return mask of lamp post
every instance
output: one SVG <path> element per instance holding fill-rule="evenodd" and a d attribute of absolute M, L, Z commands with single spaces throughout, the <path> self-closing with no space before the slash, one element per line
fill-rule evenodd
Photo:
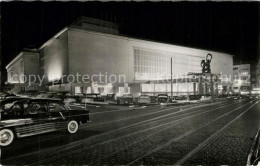
<path fill-rule="evenodd" d="M 171 100 L 173 97 L 173 87 L 172 89 L 173 84 L 172 73 L 172 56 L 171 58 Z"/>

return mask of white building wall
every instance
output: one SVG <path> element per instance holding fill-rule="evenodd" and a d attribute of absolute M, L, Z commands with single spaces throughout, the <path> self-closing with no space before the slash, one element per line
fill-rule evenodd
<path fill-rule="evenodd" d="M 208 53 L 211 53 L 213 57 L 211 64 L 212 73 L 219 74 L 225 74 L 232 78 L 233 72 L 232 73 L 233 59 L 231 55 L 209 51 L 171 45 L 130 38 L 113 35 L 98 33 L 77 29 L 69 29 L 69 61 L 70 73 L 75 74 L 79 72 L 83 74 L 99 74 L 99 72 L 107 73 L 108 75 L 112 74 L 119 75 L 121 74 L 126 75 L 126 81 L 132 83 L 139 80 L 134 79 L 135 68 L 134 67 L 134 50 L 135 48 L 162 53 L 167 56 L 165 63 L 168 67 L 166 72 L 169 74 L 168 68 L 170 67 L 170 60 L 173 56 L 173 70 L 177 68 L 181 70 L 185 65 L 178 66 L 180 64 L 179 60 L 182 59 L 185 64 L 190 58 L 196 58 L 194 61 L 196 66 L 196 70 L 188 65 L 186 65 L 187 69 L 191 72 L 201 72 L 201 68 L 200 64 L 201 60 L 205 58 Z M 186 75 L 188 73 L 182 71 L 178 72 L 173 71 L 173 73 Z"/>
<path fill-rule="evenodd" d="M 211 64 L 211 71 L 215 74 L 224 74 L 231 78 L 233 77 L 232 67 L 233 65 L 233 57 L 227 54 L 204 50 L 195 49 L 167 44 L 143 40 L 96 32 L 89 31 L 73 27 L 69 27 L 68 30 L 61 34 L 57 37 L 49 40 L 42 49 L 44 52 L 44 70 L 50 81 L 50 76 L 61 75 L 70 75 L 75 76 L 79 75 L 77 83 L 72 85 L 71 90 L 75 89 L 75 86 L 80 86 L 84 91 L 93 85 L 91 79 L 91 75 L 94 82 L 97 82 L 105 87 L 107 83 L 112 83 L 117 86 L 126 87 L 125 83 L 132 88 L 140 91 L 141 86 L 135 83 L 147 83 L 152 78 L 144 79 L 135 78 L 135 49 L 141 49 L 164 55 L 164 62 L 163 66 L 166 74 L 170 74 L 170 60 L 173 56 L 173 74 L 178 75 L 186 75 L 188 70 L 190 72 L 201 73 L 201 68 L 200 64 L 201 60 L 205 58 L 208 53 L 212 54 L 213 58 Z M 116 93 L 120 93 L 117 88 Z M 187 61 L 192 61 L 194 62 L 187 63 Z M 59 71 L 55 69 L 59 67 Z M 186 67 L 186 71 L 182 69 Z M 160 74 L 161 72 L 156 71 Z"/>
<path fill-rule="evenodd" d="M 24 74 L 24 61 L 22 56 L 21 58 L 14 63 L 7 69 L 7 73 L 8 79 L 7 78 L 8 83 L 24 83 L 24 77 L 22 77 Z"/>

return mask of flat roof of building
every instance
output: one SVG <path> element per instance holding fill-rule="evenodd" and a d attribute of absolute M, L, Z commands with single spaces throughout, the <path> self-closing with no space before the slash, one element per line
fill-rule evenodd
<path fill-rule="evenodd" d="M 7 64 L 5 68 L 7 69 L 11 67 L 10 66 L 16 62 L 23 57 L 24 53 L 34 54 L 38 54 L 38 51 L 35 49 L 31 50 L 25 49 L 25 50 L 20 52 L 12 61 Z"/>
<path fill-rule="evenodd" d="M 68 26 L 64 28 L 43 44 L 42 45 L 38 50 L 39 50 L 46 46 L 52 39 L 57 38 L 65 32 L 70 29 L 79 30 L 85 31 L 89 33 L 97 34 L 105 36 L 109 36 L 111 37 L 124 39 L 129 40 L 136 40 L 140 41 L 145 42 L 156 44 L 164 45 L 170 47 L 175 47 L 192 50 L 200 51 L 204 51 L 214 53 L 223 54 L 231 56 L 235 56 L 234 55 L 227 53 L 211 50 L 195 48 L 191 47 L 184 46 L 172 44 L 160 42 L 161 41 L 154 41 L 147 39 L 143 39 L 135 37 L 120 34 L 118 35 L 101 32 L 94 31 L 88 30 L 84 29 L 86 28 L 82 28 L 79 26 L 73 26 L 73 24 L 70 26 Z M 89 19 L 98 20 L 98 19 L 83 17 L 85 19 Z M 79 18 L 78 20 L 82 19 L 83 18 Z M 77 22 L 76 20 L 75 24 Z"/>

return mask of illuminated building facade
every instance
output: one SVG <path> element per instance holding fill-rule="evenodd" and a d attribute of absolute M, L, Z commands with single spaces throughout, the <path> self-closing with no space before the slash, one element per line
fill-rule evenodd
<path fill-rule="evenodd" d="M 48 86 L 49 90 L 64 90 L 72 91 L 72 94 L 97 92 L 102 94 L 113 93 L 120 95 L 127 93 L 131 93 L 137 96 L 143 93 L 150 94 L 167 93 L 171 93 L 171 85 L 169 81 L 171 73 L 171 57 L 172 59 L 172 66 L 173 78 L 176 82 L 177 78 L 188 78 L 187 74 L 191 72 L 194 73 L 201 73 L 201 60 L 210 52 L 213 56 L 211 67 L 212 73 L 219 74 L 225 74 L 232 77 L 233 56 L 228 54 L 204 50 L 190 48 L 167 44 L 132 38 L 119 35 L 118 26 L 114 23 L 83 17 L 70 26 L 66 27 L 45 43 L 39 48 L 40 58 L 40 73 L 47 76 L 44 83 Z M 198 84 L 186 81 L 174 83 L 172 89 L 174 95 L 194 94 L 198 94 Z M 88 83 L 80 81 L 71 82 L 76 75 L 85 76 L 85 81 L 89 79 Z M 90 79 L 94 75 L 103 75 L 102 79 L 96 80 Z M 222 83 L 221 86 L 228 90 L 231 85 L 230 83 Z M 107 79 L 114 76 L 112 81 Z M 162 81 L 167 79 L 168 82 Z M 202 93 L 206 94 L 207 90 Z M 50 82 L 58 82 L 54 84 Z"/>
<path fill-rule="evenodd" d="M 235 94 L 240 94 L 249 93 L 251 88 L 251 79 L 250 64 L 243 64 L 239 65 L 234 65 L 233 68 L 233 87 L 232 87 L 234 95 Z"/>
<path fill-rule="evenodd" d="M 259 88 L 260 88 L 260 61 L 259 59 L 256 65 L 256 82 L 254 87 Z"/>
<path fill-rule="evenodd" d="M 208 53 L 212 54 L 213 58 L 211 62 L 211 72 L 216 75 L 220 75 L 224 74 L 232 78 L 233 74 L 232 65 L 233 67 L 233 56 L 228 54 L 167 44 L 128 37 L 119 34 L 118 25 L 110 22 L 90 18 L 82 17 L 73 24 L 63 29 L 42 45 L 34 55 L 35 61 L 39 56 L 38 63 L 38 69 L 31 69 L 35 74 L 39 73 L 43 80 L 42 84 L 48 89 L 52 91 L 70 91 L 74 94 L 85 93 L 97 93 L 106 94 L 113 93 L 120 96 L 126 93 L 130 93 L 136 96 L 143 94 L 155 95 L 161 93 L 166 93 L 176 95 L 199 94 L 209 94 L 210 90 L 217 91 L 225 89 L 228 91 L 232 85 L 230 82 L 222 82 L 210 87 L 208 83 L 198 83 L 198 79 L 188 73 L 201 73 L 201 60 L 205 59 Z M 22 63 L 18 60 L 27 57 L 27 53 L 22 53 L 7 66 L 8 73 L 10 78 L 12 66 Z M 21 72 L 26 74 L 26 65 L 32 61 L 28 60 L 23 60 L 24 64 L 24 70 L 20 67 Z M 8 79 L 11 84 L 16 81 Z M 189 81 L 189 79 L 195 79 L 195 82 Z M 170 80 L 173 79 L 172 88 Z M 173 76 L 171 77 L 171 67 Z M 29 64 L 27 66 L 36 66 Z"/>
<path fill-rule="evenodd" d="M 21 52 L 6 66 L 7 74 L 7 83 L 15 85 L 13 90 L 16 91 L 35 90 L 39 89 L 39 83 L 38 81 L 30 80 L 34 83 L 29 83 L 29 79 L 32 75 L 31 79 L 36 78 L 33 76 L 39 76 L 39 54 L 37 50 L 30 49 L 32 50 L 25 50 Z"/>

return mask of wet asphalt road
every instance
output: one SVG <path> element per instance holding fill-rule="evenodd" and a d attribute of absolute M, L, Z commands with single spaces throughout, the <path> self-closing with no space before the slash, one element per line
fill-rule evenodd
<path fill-rule="evenodd" d="M 212 164 L 246 165 L 247 155 L 252 143 L 252 139 L 255 135 L 260 125 L 260 101 L 245 99 L 237 101 L 231 100 L 205 104 L 196 104 L 180 106 L 150 106 L 142 107 L 138 106 L 134 107 L 109 105 L 95 106 L 85 106 L 90 110 L 92 122 L 84 125 L 80 126 L 78 133 L 70 135 L 63 131 L 56 132 L 18 139 L 10 147 L 1 147 L 1 164 L 6 165 L 60 165 L 64 164 L 69 165 L 79 164 L 102 165 L 114 165 L 118 164 L 127 165 L 153 165 L 196 164 L 196 165 L 205 164 L 214 165 Z M 73 109 L 84 107 L 84 105 L 72 105 Z"/>

